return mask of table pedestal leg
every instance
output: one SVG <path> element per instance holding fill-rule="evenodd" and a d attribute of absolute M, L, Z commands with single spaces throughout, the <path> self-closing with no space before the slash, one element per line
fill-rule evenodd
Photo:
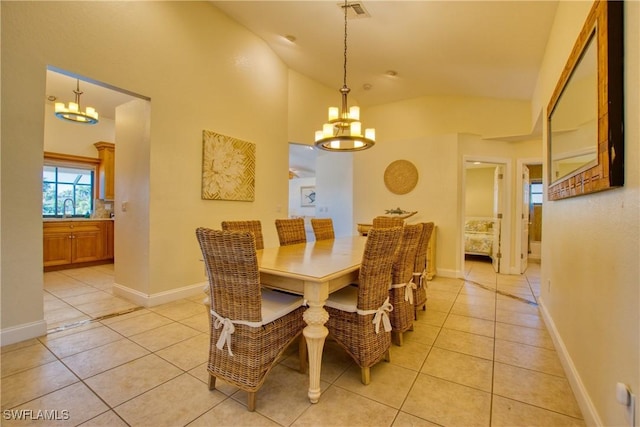
<path fill-rule="evenodd" d="M 309 399 L 311 403 L 317 403 L 321 394 L 320 383 L 320 376 L 322 355 L 325 338 L 328 334 L 328 330 L 324 325 L 330 317 L 324 308 L 322 303 L 308 301 L 308 309 L 304 312 L 303 317 L 307 325 L 303 330 L 303 334 L 306 340 L 308 350 L 309 366 L 309 377 L 310 381 L 308 395 Z"/>

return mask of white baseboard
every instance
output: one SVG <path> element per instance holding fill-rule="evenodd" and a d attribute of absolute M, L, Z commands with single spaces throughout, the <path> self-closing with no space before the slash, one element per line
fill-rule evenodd
<path fill-rule="evenodd" d="M 446 269 L 438 268 L 436 271 L 435 277 L 441 276 L 439 277 L 455 278 L 459 278 L 459 272 L 455 270 Z"/>
<path fill-rule="evenodd" d="M 587 426 L 604 426 L 600 418 L 594 405 L 593 404 L 567 349 L 557 329 L 553 320 L 545 306 L 543 298 L 539 297 L 539 307 L 546 325 L 551 337 L 568 380 L 573 391 Z"/>
<path fill-rule="evenodd" d="M 0 344 L 3 346 L 42 336 L 47 335 L 47 323 L 43 320 L 29 323 L 2 329 L 0 332 Z"/>
<path fill-rule="evenodd" d="M 198 295 L 202 295 L 204 301 L 205 296 L 203 289 L 208 283 L 206 282 L 199 283 L 179 288 L 161 292 L 149 295 L 128 287 L 114 283 L 113 288 L 114 295 L 124 298 L 138 305 L 145 307 L 152 307 L 185 298 Z"/>

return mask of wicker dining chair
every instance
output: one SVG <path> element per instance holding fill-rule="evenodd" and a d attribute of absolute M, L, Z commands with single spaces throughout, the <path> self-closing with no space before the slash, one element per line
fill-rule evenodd
<path fill-rule="evenodd" d="M 383 359 L 389 361 L 389 349 L 391 345 L 391 327 L 388 316 L 389 312 L 392 308 L 389 303 L 389 288 L 394 257 L 402 232 L 400 227 L 383 229 L 372 229 L 368 234 L 359 274 L 359 285 L 346 287 L 329 295 L 325 308 L 330 315 L 326 325 L 330 334 L 335 340 L 353 359 L 361 369 L 361 382 L 366 385 L 370 383 L 370 368 Z"/>
<path fill-rule="evenodd" d="M 306 243 L 306 232 L 303 218 L 290 218 L 286 219 L 276 219 L 275 223 L 279 239 L 280 246 L 285 246 L 300 243 Z"/>
<path fill-rule="evenodd" d="M 429 242 L 435 226 L 433 222 L 429 222 L 425 223 L 422 223 L 423 227 L 418 246 L 414 266 L 413 280 L 416 286 L 414 290 L 414 319 L 417 320 L 418 316 L 418 310 L 421 306 L 423 310 L 426 310 L 427 292 L 427 253 Z"/>
<path fill-rule="evenodd" d="M 321 240 L 325 240 L 334 239 L 335 237 L 332 219 L 330 218 L 312 218 L 311 223 L 315 237 L 316 241 Z"/>
<path fill-rule="evenodd" d="M 378 216 L 373 218 L 372 227 L 375 228 L 386 228 L 400 226 L 404 226 L 404 219 L 400 217 L 382 216 Z"/>
<path fill-rule="evenodd" d="M 392 283 L 389 293 L 390 300 L 393 310 L 390 314 L 390 318 L 392 327 L 392 336 L 397 345 L 402 346 L 403 342 L 403 333 L 413 328 L 414 313 L 413 290 L 415 286 L 413 279 L 414 263 L 423 226 L 419 223 L 405 225 L 403 229 L 402 237 L 395 256 L 392 272 Z"/>
<path fill-rule="evenodd" d="M 223 221 L 221 224 L 223 230 L 250 231 L 254 234 L 256 245 L 256 250 L 260 250 L 264 248 L 264 243 L 261 224 L 260 220 L 237 220 L 235 221 Z"/>
<path fill-rule="evenodd" d="M 256 393 L 262 385 L 271 369 L 287 347 L 300 335 L 305 325 L 302 315 L 304 310 L 302 298 L 268 289 L 261 289 L 254 235 L 247 231 L 228 231 L 197 228 L 196 233 L 208 274 L 211 296 L 210 348 L 207 368 L 209 373 L 209 389 L 214 390 L 217 377 L 248 392 L 247 410 L 254 411 L 256 406 Z M 300 357 L 300 370 L 305 372 L 306 364 Z"/>

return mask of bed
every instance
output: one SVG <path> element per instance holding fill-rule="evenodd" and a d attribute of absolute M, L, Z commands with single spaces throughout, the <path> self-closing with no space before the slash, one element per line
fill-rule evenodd
<path fill-rule="evenodd" d="M 465 254 L 472 255 L 481 255 L 491 257 L 494 255 L 494 244 L 497 240 L 497 228 L 494 227 L 495 219 L 488 217 L 467 217 L 465 221 L 464 237 L 465 241 Z"/>

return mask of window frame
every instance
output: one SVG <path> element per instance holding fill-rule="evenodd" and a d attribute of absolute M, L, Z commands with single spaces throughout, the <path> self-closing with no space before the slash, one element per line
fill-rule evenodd
<path fill-rule="evenodd" d="M 94 202 L 97 197 L 97 183 L 98 171 L 101 159 L 88 157 L 64 154 L 60 153 L 45 152 L 42 169 L 44 173 L 44 166 L 62 167 L 82 169 L 88 170 L 92 172 L 93 177 L 91 185 L 91 209 L 94 210 Z M 58 214 L 56 209 L 56 214 L 52 215 L 45 215 L 43 210 L 44 206 L 42 207 L 42 218 L 59 218 L 63 215 Z M 77 214 L 70 217 L 83 217 L 84 215 Z M 44 185 L 44 179 L 42 176 L 41 181 Z"/>
<path fill-rule="evenodd" d="M 530 199 L 530 203 L 532 206 L 535 205 L 542 205 L 544 201 L 544 196 L 543 192 L 544 190 L 544 186 L 542 181 L 534 181 L 532 180 L 529 185 Z M 534 202 L 533 199 L 533 195 L 535 194 L 540 196 L 540 202 Z M 540 190 L 539 192 L 535 192 L 533 191 L 533 187 L 534 185 L 538 185 L 540 186 Z"/>

